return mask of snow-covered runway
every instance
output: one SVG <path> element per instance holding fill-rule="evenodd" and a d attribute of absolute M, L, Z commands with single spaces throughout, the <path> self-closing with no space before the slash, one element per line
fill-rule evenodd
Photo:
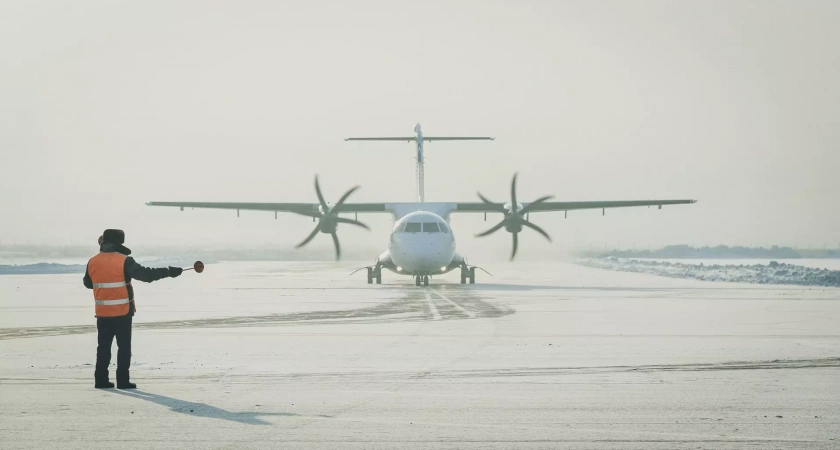
<path fill-rule="evenodd" d="M 429 288 L 416 288 L 410 278 L 386 278 L 382 286 L 368 286 L 362 277 L 346 277 L 353 264 L 305 263 L 221 263 L 208 266 L 207 272 L 138 286 L 138 314 L 135 319 L 132 377 L 139 386 L 137 391 L 93 390 L 92 381 L 96 341 L 91 296 L 77 275 L 0 276 L 0 448 L 48 448 L 413 448 L 837 448 L 840 432 L 840 289 L 746 285 L 663 278 L 568 265 L 501 264 L 475 286 L 461 286 L 456 275 L 434 280 Z"/>

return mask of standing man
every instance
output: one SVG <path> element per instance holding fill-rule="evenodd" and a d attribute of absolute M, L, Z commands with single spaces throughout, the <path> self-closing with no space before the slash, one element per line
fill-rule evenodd
<path fill-rule="evenodd" d="M 130 281 L 134 279 L 146 282 L 151 282 L 168 277 L 177 277 L 182 273 L 182 269 L 177 267 L 159 268 L 147 268 L 140 265 L 130 256 L 131 250 L 124 246 L 125 234 L 122 230 L 107 229 L 99 239 L 100 253 L 89 260 L 83 282 L 88 289 L 93 289 L 95 304 L 95 315 L 97 319 L 98 341 L 95 375 L 95 388 L 113 388 L 114 384 L 110 382 L 108 369 L 110 365 L 112 340 L 116 337 L 118 347 L 116 380 L 118 389 L 135 389 L 136 385 L 130 382 L 129 372 L 131 353 L 132 318 L 135 312 L 134 292 Z"/>

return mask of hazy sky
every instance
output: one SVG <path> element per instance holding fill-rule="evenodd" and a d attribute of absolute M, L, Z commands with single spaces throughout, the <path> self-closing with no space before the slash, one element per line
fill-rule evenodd
<path fill-rule="evenodd" d="M 304 237 L 313 225 L 306 218 L 253 212 L 189 211 L 144 206 L 145 201 L 316 201 L 311 181 L 317 172 L 333 202 L 351 185 L 361 184 L 356 201 L 412 201 L 415 197 L 413 154 L 408 143 L 346 143 L 347 136 L 410 135 L 417 121 L 428 135 L 493 135 L 496 142 L 428 143 L 426 172 L 428 201 L 475 201 L 477 191 L 504 201 L 512 173 L 519 170 L 522 200 L 553 193 L 559 200 L 609 200 L 695 197 L 699 204 L 666 208 L 574 212 L 532 216 L 555 237 L 554 248 L 658 246 L 671 243 L 822 246 L 840 246 L 840 1 L 637 1 L 591 2 L 531 1 L 351 2 L 3 1 L 0 6 L 0 243 L 92 243 L 106 226 L 125 229 L 132 244 L 262 243 L 287 249 Z M 478 216 L 459 215 L 452 218 L 461 250 L 494 247 L 506 255 L 509 237 L 502 233 L 481 241 L 471 236 L 493 224 Z M 366 216 L 374 232 L 341 229 L 346 247 L 386 248 L 389 217 Z M 525 251 L 538 252 L 545 244 L 536 233 L 524 240 Z M 329 239 L 320 237 L 315 247 L 329 247 Z"/>

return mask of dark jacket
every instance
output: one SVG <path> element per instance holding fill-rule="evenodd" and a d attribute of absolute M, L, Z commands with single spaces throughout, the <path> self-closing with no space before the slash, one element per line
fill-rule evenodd
<path fill-rule="evenodd" d="M 132 279 L 149 283 L 161 279 L 169 277 L 169 268 L 148 268 L 140 265 L 131 257 L 126 257 L 124 268 L 124 274 L 126 283 L 130 283 Z M 135 312 L 134 295 L 133 288 L 130 284 L 127 288 L 131 302 L 128 315 L 133 316 Z M 117 247 L 107 242 L 101 245 L 100 252 L 117 252 Z M 87 268 L 83 280 L 84 286 L 89 289 L 93 289 L 93 285 Z"/>

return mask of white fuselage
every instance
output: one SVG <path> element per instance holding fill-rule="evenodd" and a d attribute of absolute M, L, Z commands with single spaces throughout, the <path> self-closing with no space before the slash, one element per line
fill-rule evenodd
<path fill-rule="evenodd" d="M 432 275 L 445 273 L 458 265 L 453 263 L 456 255 L 455 248 L 455 240 L 448 223 L 441 217 L 433 212 L 423 211 L 415 211 L 400 217 L 396 222 L 391 232 L 388 253 L 395 267 L 391 269 L 398 273 L 408 275 Z"/>

